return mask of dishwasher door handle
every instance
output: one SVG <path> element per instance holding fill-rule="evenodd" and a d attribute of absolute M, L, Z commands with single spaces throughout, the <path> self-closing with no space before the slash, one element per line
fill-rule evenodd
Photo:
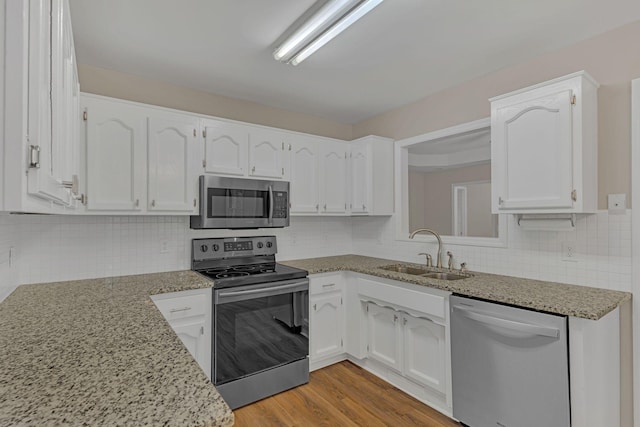
<path fill-rule="evenodd" d="M 560 334 L 560 330 L 556 328 L 547 327 L 533 324 L 514 321 L 492 316 L 487 314 L 476 312 L 460 306 L 455 306 L 452 308 L 461 312 L 463 316 L 480 323 L 490 326 L 498 327 L 525 334 L 536 335 L 554 338 L 559 338 Z"/>

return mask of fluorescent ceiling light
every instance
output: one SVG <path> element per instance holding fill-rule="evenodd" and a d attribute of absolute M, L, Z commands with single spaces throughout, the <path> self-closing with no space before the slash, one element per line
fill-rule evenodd
<path fill-rule="evenodd" d="M 294 56 L 288 62 L 294 66 L 299 64 L 367 13 L 380 4 L 384 0 L 365 0 L 361 1 L 344 15 L 340 16 L 353 0 L 334 0 L 329 2 L 324 6 L 288 38 L 274 53 L 274 58 L 283 61 L 288 57 Z M 327 29 L 317 37 L 313 38 L 315 32 L 330 24 Z"/>

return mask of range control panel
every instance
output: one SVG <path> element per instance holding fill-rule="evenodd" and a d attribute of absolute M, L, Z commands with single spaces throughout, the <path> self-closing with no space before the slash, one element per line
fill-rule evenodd
<path fill-rule="evenodd" d="M 259 236 L 256 237 L 209 238 L 197 239 L 192 239 L 192 260 L 198 261 L 229 258 L 255 256 L 264 255 L 274 255 L 277 253 L 276 236 Z"/>

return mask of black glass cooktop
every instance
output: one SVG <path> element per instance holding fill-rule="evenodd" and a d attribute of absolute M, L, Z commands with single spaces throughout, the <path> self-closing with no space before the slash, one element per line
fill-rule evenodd
<path fill-rule="evenodd" d="M 303 278 L 309 275 L 307 271 L 272 262 L 267 263 L 247 264 L 239 265 L 225 266 L 196 270 L 200 273 L 213 280 L 214 284 L 214 288 L 221 288 L 279 281 Z"/>

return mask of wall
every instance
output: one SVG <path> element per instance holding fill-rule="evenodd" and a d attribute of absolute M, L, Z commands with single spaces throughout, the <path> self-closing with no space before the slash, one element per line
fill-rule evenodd
<path fill-rule="evenodd" d="M 580 70 L 586 70 L 600 83 L 598 108 L 599 120 L 599 142 L 598 157 L 599 191 L 598 204 L 600 209 L 606 209 L 606 195 L 612 193 L 626 193 L 630 202 L 631 175 L 630 166 L 630 81 L 640 75 L 640 56 L 638 52 L 637 42 L 640 38 L 640 22 L 636 22 L 569 47 L 546 54 L 525 62 L 445 90 L 408 105 L 355 124 L 353 132 L 355 138 L 371 134 L 401 139 L 490 116 L 489 98 Z"/>
<path fill-rule="evenodd" d="M 485 164 L 428 172 L 409 171 L 408 185 L 409 203 L 409 229 L 414 230 L 418 228 L 431 228 L 445 235 L 453 235 L 452 216 L 452 184 L 479 181 L 491 181 L 491 164 Z M 469 211 L 474 212 L 474 205 L 469 203 Z M 490 195 L 486 200 L 490 201 Z"/>
<path fill-rule="evenodd" d="M 78 68 L 81 90 L 85 92 L 182 110 L 197 113 L 269 126 L 346 140 L 352 140 L 352 126 L 313 116 L 266 106 L 253 102 L 212 94 L 133 75 L 87 65 L 79 64 Z"/>

